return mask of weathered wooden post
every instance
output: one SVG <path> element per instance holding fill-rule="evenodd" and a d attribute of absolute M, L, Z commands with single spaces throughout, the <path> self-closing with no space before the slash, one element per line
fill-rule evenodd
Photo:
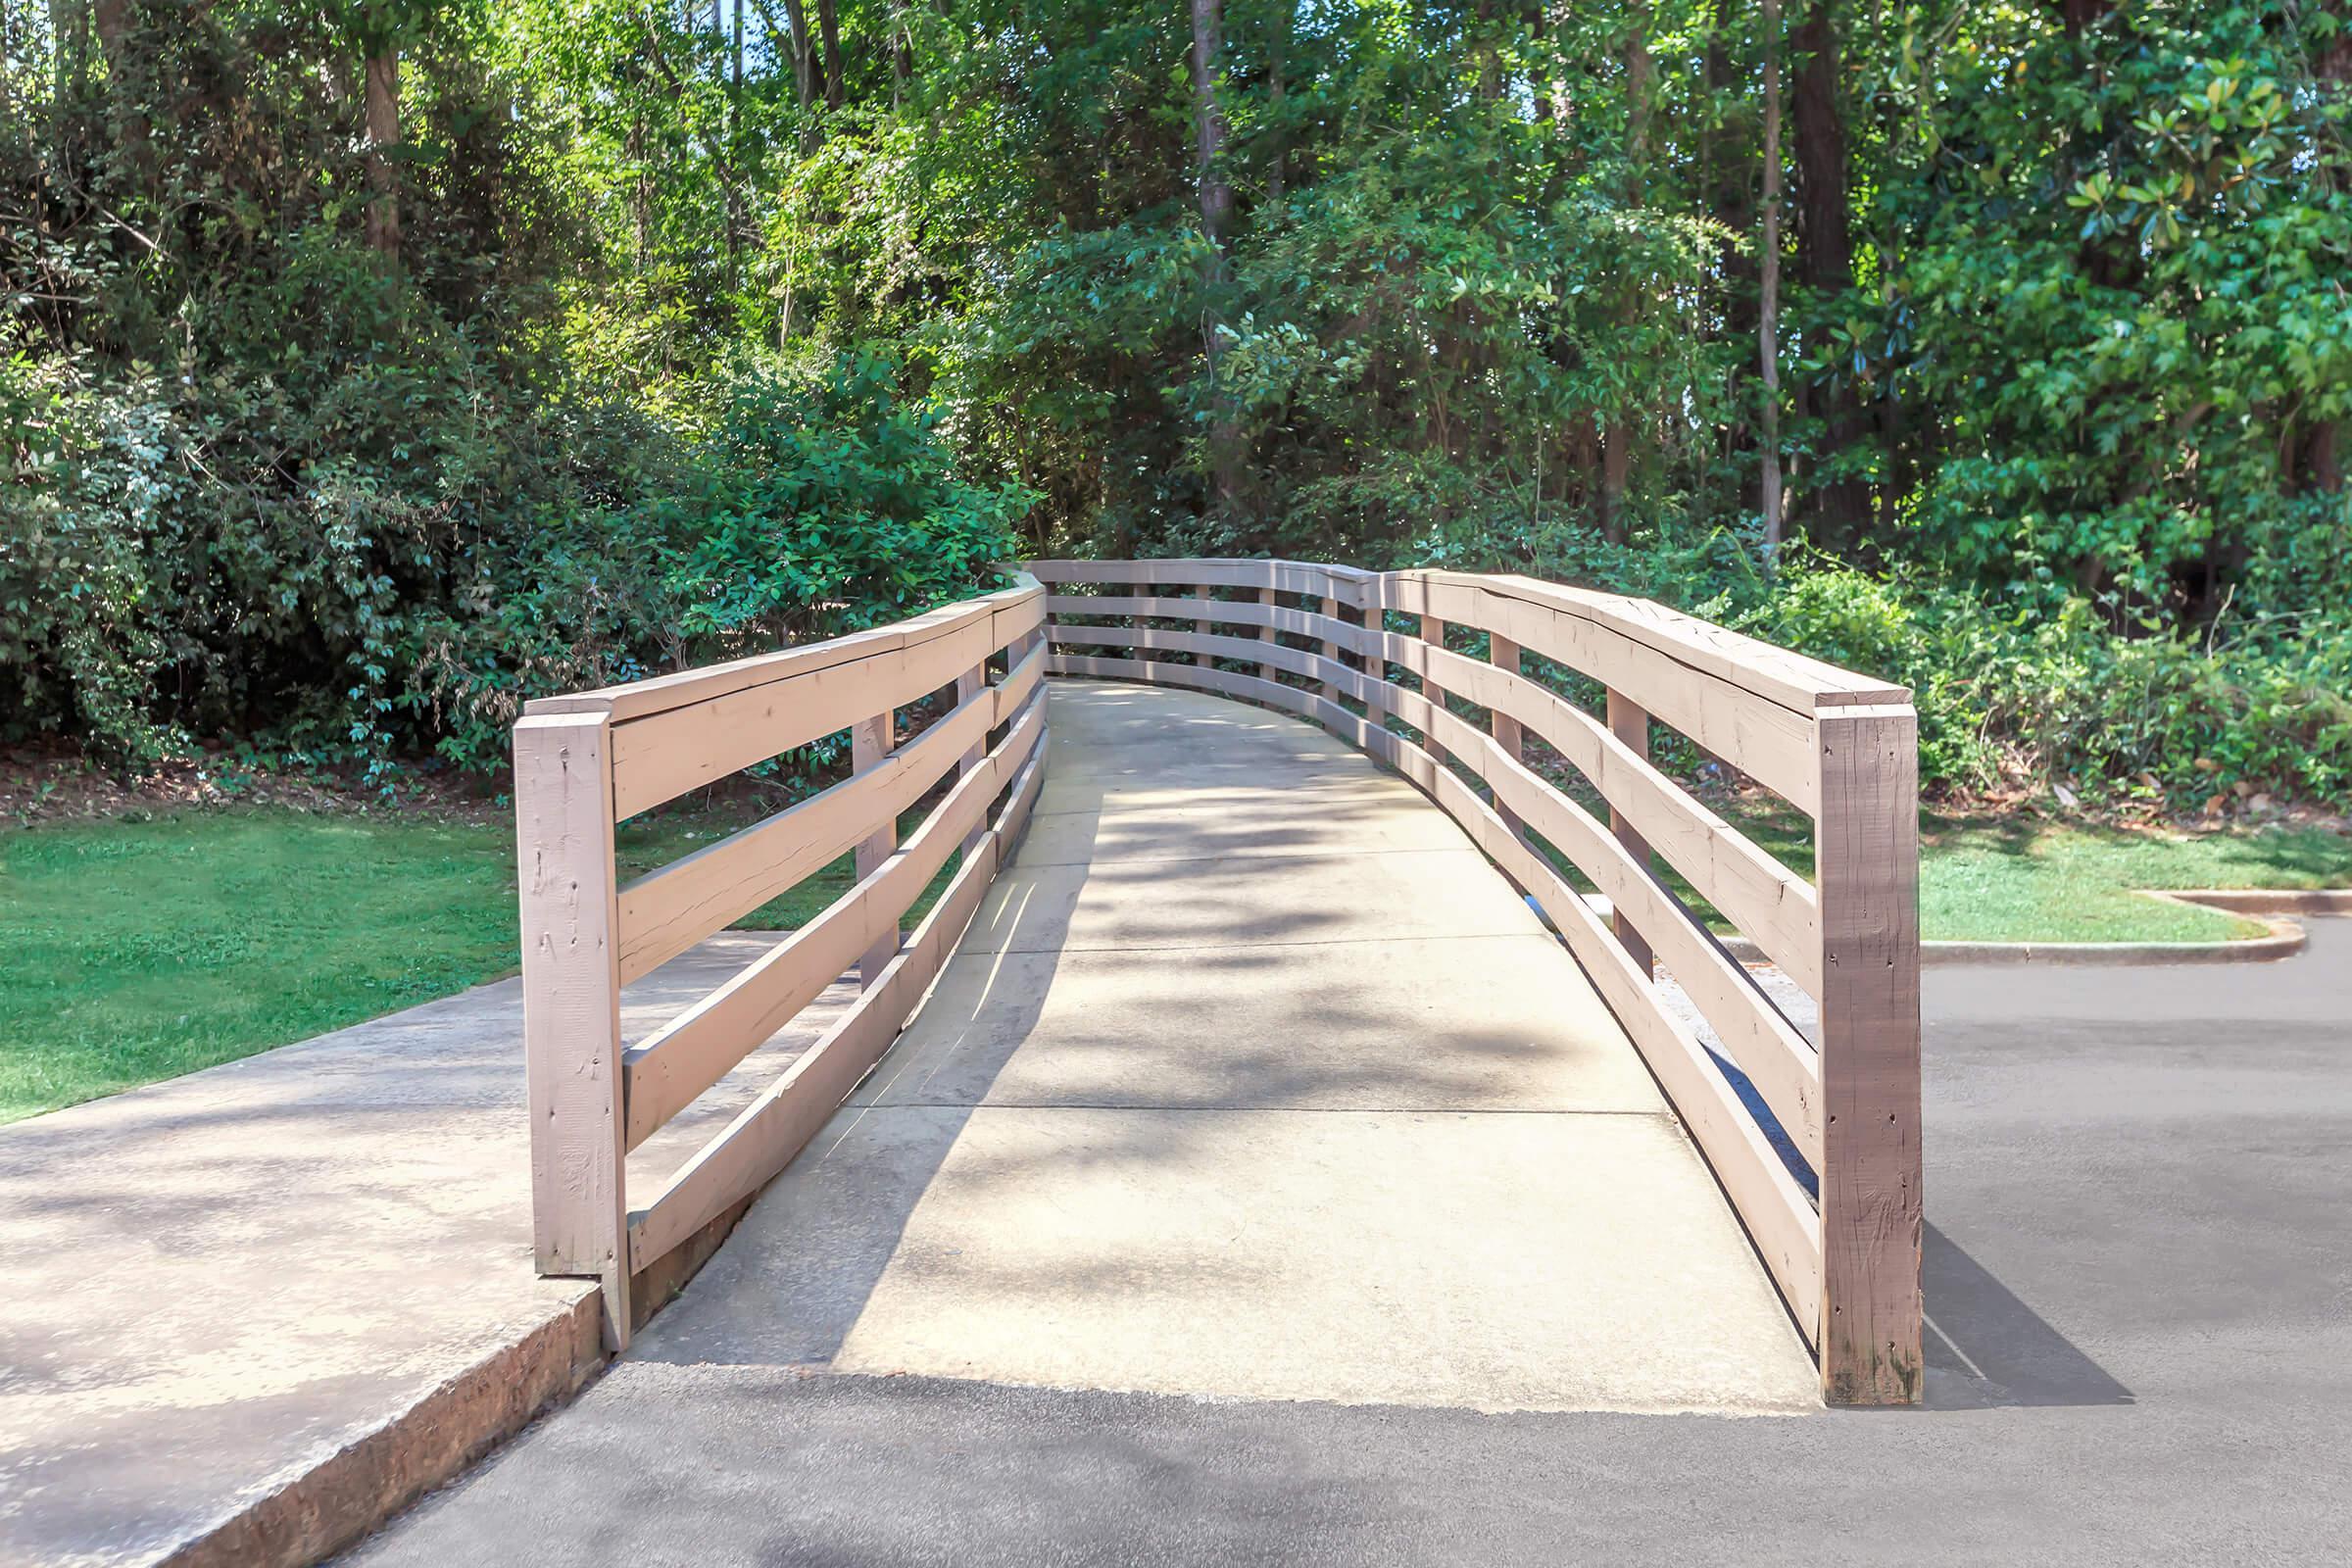
<path fill-rule="evenodd" d="M 1922 1188 L 1916 713 L 1911 706 L 1822 707 L 1817 712 L 1820 800 L 1816 876 L 1823 945 L 1819 1046 L 1824 1116 L 1823 1163 L 1819 1175 L 1823 1274 L 1818 1347 L 1825 1398 L 1836 1405 L 1915 1403 L 1922 1394 L 1921 1287 Z"/>
<path fill-rule="evenodd" d="M 1327 592 L 1320 601 L 1324 614 L 1336 618 L 1345 618 L 1342 601 L 1338 597 Z M 1323 658 L 1336 663 L 1341 662 L 1342 650 L 1337 643 L 1326 640 L 1320 643 L 1320 651 Z M 1337 704 L 1343 694 L 1335 683 L 1324 681 L 1321 688 L 1324 699 Z"/>
<path fill-rule="evenodd" d="M 1419 616 L 1420 636 L 1424 641 L 1441 650 L 1445 649 L 1447 623 L 1438 616 L 1424 613 Z M 1433 677 L 1424 676 L 1422 684 L 1425 698 L 1435 708 L 1442 711 L 1446 710 L 1445 690 Z M 1447 753 L 1432 732 L 1424 738 L 1425 748 L 1433 759 L 1442 765 L 1446 761 Z"/>
<path fill-rule="evenodd" d="M 987 664 L 983 662 L 958 676 L 956 689 L 958 707 L 969 702 L 988 687 Z M 984 731 L 967 749 L 957 763 L 957 778 L 967 775 L 982 763 L 988 751 L 988 736 Z M 988 823 L 984 819 L 975 823 L 962 842 L 961 851 L 967 856 L 989 835 Z"/>
<path fill-rule="evenodd" d="M 1258 603 L 1270 612 L 1276 607 L 1276 591 L 1269 586 L 1258 590 Z M 1260 640 L 1272 645 L 1278 641 L 1276 628 L 1270 623 L 1261 627 L 1258 634 Z M 1257 673 L 1261 679 L 1272 680 L 1276 678 L 1277 672 L 1273 665 L 1262 663 L 1257 666 Z"/>
<path fill-rule="evenodd" d="M 853 726 L 853 772 L 863 774 L 878 765 L 896 748 L 895 711 L 887 710 Z M 897 849 L 897 824 L 887 818 L 865 839 L 859 842 L 855 853 L 855 872 L 861 881 L 880 867 Z M 861 958 L 859 968 L 861 988 L 871 988 L 898 952 L 903 933 L 896 925 L 885 935 L 878 938 Z"/>
<path fill-rule="evenodd" d="M 1645 760 L 1650 755 L 1650 714 L 1613 688 L 1607 690 L 1607 724 L 1617 739 Z M 1621 910 L 1613 914 L 1613 931 L 1644 978 L 1653 974 L 1653 951 Z M 1612 805 L 1609 811 L 1611 830 L 1630 856 L 1646 871 L 1652 870 L 1651 853 L 1645 839 Z"/>
<path fill-rule="evenodd" d="M 514 744 L 527 1105 L 530 1123 L 535 1262 L 541 1275 L 597 1277 L 603 1283 L 605 1345 L 614 1352 L 626 1348 L 631 1332 L 622 1081 L 611 722 L 606 712 L 527 713 L 514 727 Z"/>
<path fill-rule="evenodd" d="M 1378 605 L 1367 605 L 1360 610 L 1360 619 L 1363 626 L 1377 637 L 1385 634 L 1385 613 Z M 1366 722 L 1375 729 L 1385 728 L 1386 710 L 1379 700 L 1376 687 L 1367 690 Z M 1364 656 L 1362 662 L 1365 673 L 1374 682 L 1386 681 L 1388 674 L 1387 661 L 1378 650 Z"/>
<path fill-rule="evenodd" d="M 1524 740 L 1521 723 L 1497 708 L 1491 709 L 1491 730 L 1499 748 L 1513 760 L 1524 760 Z M 1490 661 L 1496 667 L 1512 674 L 1520 673 L 1522 666 L 1522 652 L 1519 644 L 1496 633 L 1489 633 Z M 1497 801 L 1495 809 L 1515 836 L 1524 836 L 1524 823 L 1509 807 Z"/>

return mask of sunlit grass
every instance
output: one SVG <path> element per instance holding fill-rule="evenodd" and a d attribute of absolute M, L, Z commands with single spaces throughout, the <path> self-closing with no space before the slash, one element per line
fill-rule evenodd
<path fill-rule="evenodd" d="M 516 965 L 513 845 L 505 825 L 247 808 L 33 828 L 0 835 L 0 1120 L 13 1119 L 246 1055 L 495 979 Z M 1929 815 L 1924 822 L 1922 925 L 1929 940 L 2198 941 L 2248 935 L 2260 927 L 2238 917 L 2136 897 L 2135 888 L 2352 886 L 2352 838 L 2310 826 L 2212 835 L 2157 834 L 2027 819 Z M 722 809 L 687 808 L 623 825 L 617 850 L 624 879 L 707 846 L 756 818 L 741 802 Z M 1785 864 L 1811 875 L 1811 824 L 1793 810 L 1740 799 L 1718 808 Z M 847 855 L 736 925 L 797 929 L 852 886 L 852 858 Z M 908 918 L 925 911 L 955 867 L 952 858 Z"/>
<path fill-rule="evenodd" d="M 240 1057 L 466 989 L 514 971 L 517 964 L 514 839 L 504 825 L 234 808 L 15 830 L 0 837 L 0 1122 L 11 1120 Z M 739 807 L 726 811 L 680 810 L 622 827 L 617 852 L 624 880 L 716 840 L 753 818 Z M 853 858 L 847 855 L 736 925 L 789 930 L 807 922 L 852 885 Z M 908 918 L 924 913 L 956 865 L 953 856 Z"/>

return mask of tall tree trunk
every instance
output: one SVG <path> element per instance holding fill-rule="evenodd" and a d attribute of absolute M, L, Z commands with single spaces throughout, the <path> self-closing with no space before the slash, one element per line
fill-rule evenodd
<path fill-rule="evenodd" d="M 911 42 L 906 0 L 891 0 L 892 45 L 893 110 L 903 107 L 906 92 L 912 75 Z"/>
<path fill-rule="evenodd" d="M 1763 0 L 1764 60 L 1763 190 L 1763 234 L 1760 248 L 1759 370 L 1762 387 L 1762 493 L 1764 551 L 1768 567 L 1776 564 L 1783 539 L 1783 490 L 1779 423 L 1778 323 L 1781 235 L 1781 21 L 1778 0 Z"/>
<path fill-rule="evenodd" d="M 1813 0 L 1789 43 L 1798 56 L 1791 108 L 1797 179 L 1797 276 L 1817 305 L 1851 287 L 1853 277 L 1848 153 L 1839 87 L 1838 40 L 1834 26 L 1833 0 Z M 1810 493 L 1811 533 L 1817 541 L 1846 542 L 1859 537 L 1869 517 L 1869 486 L 1849 478 L 1818 484 Z M 1824 428 L 1819 453 L 1827 461 L 1864 441 L 1866 433 L 1855 390 L 1845 385 L 1816 387 Z"/>
<path fill-rule="evenodd" d="M 784 0 L 788 25 L 780 25 L 765 0 L 750 0 L 763 21 L 773 46 L 780 46 L 792 72 L 796 105 L 805 117 L 817 95 L 819 88 L 806 16 L 800 0 Z M 800 149 L 804 155 L 815 150 L 810 128 L 804 125 Z"/>
<path fill-rule="evenodd" d="M 819 31 L 823 50 L 824 100 L 829 109 L 841 109 L 845 100 L 836 0 L 817 0 Z"/>
<path fill-rule="evenodd" d="M 1752 344 L 1759 329 L 1758 293 L 1760 252 L 1744 238 L 1755 234 L 1758 219 L 1756 191 L 1757 161 L 1744 120 L 1754 109 L 1744 97 L 1743 84 L 1731 48 L 1736 21 L 1734 0 L 1715 0 L 1704 54 L 1706 96 L 1720 118 L 1707 134 L 1704 179 L 1712 216 L 1724 230 L 1717 261 L 1723 287 L 1723 339 L 1734 344 Z M 1754 446 L 1757 432 L 1744 420 L 1734 420 L 1726 432 L 1725 457 L 1733 462 Z M 1762 505 L 1757 478 L 1740 466 L 1736 505 L 1741 513 L 1758 511 Z M 1731 366 L 1726 390 L 1737 402 L 1746 399 L 1744 360 Z"/>
<path fill-rule="evenodd" d="M 107 65 L 107 99 L 110 127 L 143 189 L 149 184 L 152 162 L 142 99 L 143 75 L 134 57 L 133 27 L 129 0 L 94 0 L 92 9 L 100 49 Z"/>
<path fill-rule="evenodd" d="M 634 246 L 634 271 L 640 278 L 647 272 L 650 257 L 650 232 L 652 189 L 645 163 L 645 120 L 641 110 L 633 117 L 625 145 L 626 154 L 632 172 L 631 212 Z"/>
<path fill-rule="evenodd" d="M 1642 201 L 1649 149 L 1649 126 L 1655 69 L 1647 47 L 1648 6 L 1637 3 L 1628 7 L 1628 35 L 1624 50 L 1628 118 L 1626 202 L 1629 207 Z M 1622 544 L 1627 537 L 1626 499 L 1629 484 L 1633 435 L 1630 409 L 1614 408 L 1603 434 L 1600 519 L 1601 533 L 1609 542 Z M 1619 309 L 1619 322 L 1630 330 L 1640 320 L 1641 301 L 1638 283 L 1627 281 Z"/>
<path fill-rule="evenodd" d="M 1295 24 L 1294 0 L 1277 0 L 1277 13 L 1268 43 L 1268 120 L 1271 129 L 1267 183 L 1269 202 L 1279 206 L 1285 194 L 1288 151 L 1286 77 L 1287 54 Z"/>
<path fill-rule="evenodd" d="M 1197 183 L 1200 220 L 1212 253 L 1202 322 L 1205 361 L 1210 382 L 1212 409 L 1209 441 L 1213 500 L 1218 513 L 1230 520 L 1237 505 L 1239 489 L 1237 436 L 1231 404 L 1224 385 L 1218 299 L 1226 279 L 1226 246 L 1234 196 L 1221 167 L 1228 127 L 1215 92 L 1218 60 L 1221 53 L 1221 0 L 1191 0 L 1192 52 L 1191 65 L 1196 129 Z"/>
<path fill-rule="evenodd" d="M 2112 9 L 2112 0 L 2056 0 L 2065 32 L 2070 38 L 2079 37 Z"/>
<path fill-rule="evenodd" d="M 366 174 L 370 193 L 366 215 L 366 242 L 396 267 L 402 245 L 396 174 L 388 150 L 400 140 L 398 70 L 398 48 L 388 43 L 366 61 L 365 118 L 366 122 Z"/>
<path fill-rule="evenodd" d="M 724 167 L 726 238 L 729 288 L 731 292 L 740 287 L 740 257 L 745 220 L 745 204 L 742 173 L 745 19 L 743 0 L 736 0 L 731 42 L 731 74 L 729 78 L 727 159 Z"/>

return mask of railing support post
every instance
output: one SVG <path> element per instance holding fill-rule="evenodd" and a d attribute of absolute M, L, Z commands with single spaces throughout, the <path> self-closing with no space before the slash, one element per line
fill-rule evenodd
<path fill-rule="evenodd" d="M 1607 691 L 1607 723 L 1614 737 L 1645 760 L 1650 753 L 1650 714 L 1613 688 Z M 1613 915 L 1613 931 L 1644 978 L 1653 974 L 1653 952 L 1622 910 Z M 1651 851 L 1643 836 L 1612 805 L 1609 814 L 1613 834 L 1645 872 L 1652 869 Z"/>
<path fill-rule="evenodd" d="M 895 748 L 895 711 L 887 710 L 853 726 L 853 766 L 856 773 L 865 773 L 880 763 Z M 855 855 L 855 871 L 859 881 L 872 874 L 897 850 L 897 822 L 887 820 L 858 846 Z M 898 952 L 903 933 L 897 926 L 876 941 L 859 961 L 860 989 L 871 988 Z"/>
<path fill-rule="evenodd" d="M 1491 711 L 1491 730 L 1499 748 L 1513 760 L 1524 760 L 1524 739 L 1520 722 L 1497 708 Z M 1490 660 L 1494 666 L 1514 675 L 1521 672 L 1522 650 L 1516 642 L 1495 633 L 1490 633 Z M 1524 837 L 1524 823 L 1508 806 L 1496 802 L 1497 812 L 1515 837 Z"/>
<path fill-rule="evenodd" d="M 1324 613 L 1336 618 L 1343 615 L 1343 604 L 1337 597 L 1326 596 L 1320 600 Z M 1341 662 L 1341 650 L 1338 644 L 1327 640 L 1319 644 L 1322 658 L 1336 663 Z M 1342 697 L 1341 689 L 1334 682 L 1324 681 L 1320 687 L 1324 700 L 1337 704 Z"/>
<path fill-rule="evenodd" d="M 1442 650 L 1446 644 L 1447 624 L 1443 618 L 1424 613 L 1419 616 L 1421 639 Z M 1446 710 L 1446 692 L 1434 678 L 1423 676 L 1423 696 L 1433 707 L 1441 710 Z M 1424 748 L 1439 764 L 1444 765 L 1448 758 L 1446 751 L 1433 734 L 1424 737 Z"/>
<path fill-rule="evenodd" d="M 605 1343 L 615 1353 L 630 1342 L 631 1316 L 625 1180 L 625 1116 L 622 1102 L 614 822 L 610 719 L 603 713 L 525 715 L 514 731 L 526 1096 L 530 1125 L 535 1262 L 541 1275 L 597 1277 L 603 1282 Z"/>
<path fill-rule="evenodd" d="M 1375 729 L 1385 728 L 1386 710 L 1379 700 L 1376 687 L 1366 693 L 1366 720 Z M 1366 655 L 1362 662 L 1365 674 L 1374 682 L 1384 682 L 1388 677 L 1387 662 L 1378 652 Z M 1375 605 L 1360 610 L 1361 624 L 1375 634 L 1385 634 L 1385 617 L 1383 610 Z"/>
<path fill-rule="evenodd" d="M 1269 587 L 1258 589 L 1257 596 L 1259 604 L 1270 611 L 1276 607 L 1276 591 Z M 1270 624 L 1260 627 L 1258 635 L 1262 642 L 1273 644 L 1278 641 L 1276 628 Z M 1275 680 L 1277 672 L 1273 665 L 1262 663 L 1256 667 L 1259 678 L 1267 680 Z"/>
<path fill-rule="evenodd" d="M 1824 708 L 1817 712 L 1820 783 L 1817 873 L 1824 957 L 1819 1039 L 1824 1115 L 1824 1155 L 1820 1178 L 1823 1283 L 1818 1344 L 1825 1399 L 1834 1404 L 1916 1403 L 1922 1392 L 1920 1263 L 1922 1196 L 1916 714 L 1911 706 Z"/>
<path fill-rule="evenodd" d="M 958 676 L 956 689 L 958 706 L 971 701 L 988 687 L 987 666 L 984 662 Z M 982 763 L 988 751 L 988 737 L 985 733 L 967 749 L 957 763 L 957 778 L 967 775 Z M 962 853 L 967 856 L 989 835 L 988 823 L 983 818 L 966 836 L 961 845 Z"/>

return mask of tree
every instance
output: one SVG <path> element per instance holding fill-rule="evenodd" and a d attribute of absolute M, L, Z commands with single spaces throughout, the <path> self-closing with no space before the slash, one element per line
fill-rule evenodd
<path fill-rule="evenodd" d="M 1779 292 L 1781 262 L 1781 141 L 1782 116 L 1780 63 L 1782 49 L 1779 0 L 1763 0 L 1763 74 L 1764 82 L 1762 235 L 1760 245 L 1760 303 L 1758 337 L 1761 434 L 1763 547 L 1767 564 L 1776 563 L 1783 541 L 1784 514 L 1779 418 Z"/>

